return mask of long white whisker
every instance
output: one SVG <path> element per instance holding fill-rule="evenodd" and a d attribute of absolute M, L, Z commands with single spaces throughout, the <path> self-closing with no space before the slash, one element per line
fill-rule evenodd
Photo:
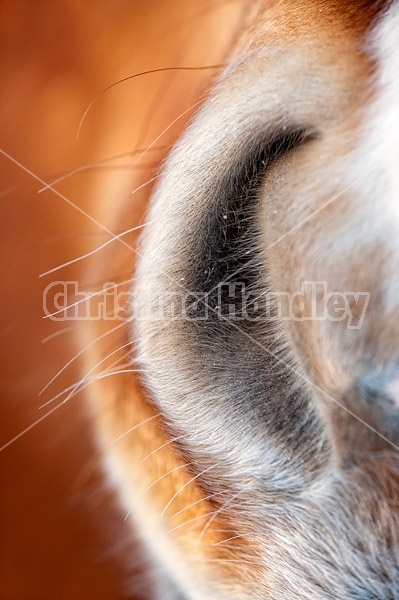
<path fill-rule="evenodd" d="M 160 415 L 156 414 L 148 418 L 138 424 L 135 425 L 116 438 L 111 442 L 111 445 L 113 445 L 122 439 L 126 436 L 132 433 L 137 430 L 141 426 L 154 420 L 160 418 Z"/>
<path fill-rule="evenodd" d="M 183 507 L 183 508 L 179 510 L 170 517 L 172 519 L 182 513 L 196 505 L 211 499 L 224 493 L 226 493 L 224 491 L 220 491 L 208 495 L 208 496 L 203 497 L 198 500 Z"/>
<path fill-rule="evenodd" d="M 50 319 L 62 313 L 64 313 L 73 308 L 83 303 L 83 302 L 87 302 L 93 298 L 100 296 L 110 290 L 117 288 L 134 281 L 135 277 L 132 277 L 127 280 L 117 283 L 111 285 L 107 285 L 107 287 L 92 293 L 87 293 L 84 298 L 72 303 L 65 307 L 59 310 L 52 313 L 47 314 L 42 317 L 44 319 Z"/>
<path fill-rule="evenodd" d="M 46 389 L 48 389 L 65 370 L 75 361 L 83 354 L 97 343 L 118 330 L 123 327 L 124 323 L 122 322 L 114 326 L 114 327 L 98 336 L 84 347 L 82 348 L 70 359 L 64 365 L 48 382 L 40 391 L 38 395 L 42 395 Z"/>
<path fill-rule="evenodd" d="M 139 154 L 143 152 L 145 148 L 138 149 L 116 155 L 102 159 L 97 160 L 82 166 L 74 169 L 63 174 L 58 177 L 45 186 L 38 190 L 38 193 L 41 193 L 53 186 L 77 174 L 94 169 L 99 166 L 105 163 L 121 159 L 122 158 L 126 158 L 135 154 Z M 150 149 L 155 152 L 168 150 L 171 146 L 158 146 Z"/>
<path fill-rule="evenodd" d="M 188 113 L 198 106 L 203 102 L 199 101 L 194 103 L 186 109 L 181 113 L 166 127 L 162 131 L 139 156 L 138 158 L 133 161 L 129 167 L 122 172 L 122 174 L 127 171 L 133 168 L 137 163 L 137 162 L 141 160 L 165 134 L 168 130 L 172 128 L 175 123 L 177 122 Z"/>
<path fill-rule="evenodd" d="M 224 511 L 242 492 L 241 490 L 235 494 L 231 497 L 217 509 L 206 523 L 200 533 L 198 537 L 196 543 L 196 547 L 200 544 L 202 539 L 212 523 L 218 515 Z"/>
<path fill-rule="evenodd" d="M 205 518 L 208 517 L 212 516 L 214 513 L 214 511 L 211 511 L 211 512 L 200 515 L 187 520 L 174 527 L 166 532 L 169 535 L 177 530 L 178 530 L 190 524 Z"/>
<path fill-rule="evenodd" d="M 156 479 L 148 486 L 143 491 L 143 495 L 145 494 L 154 486 L 160 481 L 169 475 L 182 469 L 188 467 L 190 467 L 190 463 L 185 463 L 185 464 L 175 467 L 166 472 L 161 475 Z"/>
<path fill-rule="evenodd" d="M 47 406 L 52 403 L 57 399 L 66 394 L 76 386 L 78 385 L 81 380 L 77 381 L 76 381 L 60 392 L 55 395 L 39 407 L 39 410 L 41 410 Z M 119 362 L 125 357 L 121 357 L 114 361 L 102 374 L 106 373 L 110 370 Z M 92 378 L 90 378 L 90 383 L 94 381 L 99 378 L 96 374 L 96 376 Z"/>
<path fill-rule="evenodd" d="M 118 375 L 132 373 L 142 373 L 146 372 L 145 369 L 139 369 L 128 368 L 124 369 L 120 369 L 114 370 L 109 372 L 108 370 L 105 372 L 100 374 L 96 377 L 98 381 L 104 379 Z"/>
<path fill-rule="evenodd" d="M 0 148 L 0 154 L 1 154 L 28 174 L 34 179 L 43 185 L 47 186 L 53 193 L 64 201 L 78 212 L 87 218 L 101 229 L 114 237 L 115 233 L 113 232 L 84 210 L 73 202 L 63 194 L 58 191 L 57 189 L 50 185 L 41 178 L 4 150 Z M 139 255 L 139 253 L 122 239 L 118 239 L 119 242 L 131 251 L 135 252 L 135 254 Z"/>
<path fill-rule="evenodd" d="M 218 465 L 211 465 L 193 477 L 184 484 L 172 497 L 168 502 L 162 511 L 160 517 L 164 516 L 165 513 L 169 507 L 179 494 L 192 483 L 195 481 L 204 474 L 217 466 Z"/>
<path fill-rule="evenodd" d="M 62 402 L 51 409 L 44 415 L 42 416 L 15 436 L 1 447 L 0 448 L 0 452 L 1 452 L 11 445 L 16 441 L 22 437 L 50 416 L 56 411 L 60 408 L 65 405 L 66 401 L 64 399 Z M 75 395 L 83 390 L 90 385 L 93 381 L 97 380 L 97 377 L 93 377 L 83 386 L 78 389 Z"/>
<path fill-rule="evenodd" d="M 211 546 L 215 547 L 220 546 L 233 540 L 245 537 L 247 537 L 247 534 L 238 534 L 233 536 L 232 536 L 215 543 L 211 544 Z"/>
<path fill-rule="evenodd" d="M 39 410 L 42 410 L 64 395 L 68 394 L 68 392 L 74 388 L 77 382 L 75 380 L 75 382 L 68 386 L 64 389 L 52 397 L 47 401 L 38 407 Z"/>
<path fill-rule="evenodd" d="M 95 371 L 98 367 L 112 356 L 119 352 L 123 349 L 134 344 L 137 340 L 132 340 L 127 342 L 121 346 L 115 349 L 104 357 L 93 366 L 75 386 L 73 390 L 67 396 L 64 401 L 66 403 L 76 392 L 81 386 L 83 384 L 87 381 L 88 376 Z"/>
<path fill-rule="evenodd" d="M 186 437 L 188 437 L 185 435 L 181 435 L 174 438 L 172 438 L 156 448 L 156 449 L 152 451 L 148 454 L 141 460 L 139 464 L 141 465 L 142 464 L 148 459 L 155 454 L 160 450 L 169 445 L 177 441 Z"/>
<path fill-rule="evenodd" d="M 61 403 L 54 407 L 49 411 L 19 433 L 1 447 L 0 448 L 0 452 L 1 452 L 34 428 L 50 416 L 57 410 L 63 406 L 64 406 L 64 402 Z"/>
<path fill-rule="evenodd" d="M 65 327 L 49 335 L 44 338 L 42 338 L 41 343 L 44 344 L 62 335 L 71 331 L 76 330 L 76 325 L 70 325 L 72 326 Z"/>
<path fill-rule="evenodd" d="M 58 271 L 59 270 L 73 264 L 85 259 L 95 254 L 122 237 L 136 231 L 142 229 L 152 222 L 147 222 L 129 229 L 113 237 L 94 249 L 80 256 L 70 260 L 39 275 L 40 278 L 44 277 Z"/>
<path fill-rule="evenodd" d="M 157 181 L 161 176 L 162 175 L 158 174 L 149 179 L 145 182 L 134 189 L 131 193 L 131 195 L 134 195 L 142 189 L 149 185 L 155 181 Z M 132 167 L 128 166 L 130 167 L 126 167 L 125 171 L 124 171 L 121 173 L 128 171 Z"/>

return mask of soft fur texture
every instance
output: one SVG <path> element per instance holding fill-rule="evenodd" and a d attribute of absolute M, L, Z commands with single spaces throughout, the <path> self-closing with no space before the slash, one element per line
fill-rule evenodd
<path fill-rule="evenodd" d="M 374 6 L 372 15 L 361 3 L 317 2 L 306 3 L 264 3 L 256 21 L 202 109 L 166 162 L 163 177 L 151 202 L 148 227 L 143 235 L 134 293 L 137 313 L 132 335 L 138 338 L 138 356 L 145 384 L 193 478 L 210 500 L 213 518 L 202 516 L 200 532 L 173 526 L 175 486 L 160 519 L 171 530 L 165 551 L 154 550 L 188 598 L 354 599 L 399 599 L 399 418 L 386 386 L 397 377 L 398 303 L 397 213 L 398 209 L 398 4 Z M 304 281 L 325 281 L 329 291 L 370 293 L 370 301 L 361 328 L 349 329 L 346 322 L 251 319 L 233 322 L 213 292 L 225 280 L 248 285 L 259 298 L 268 290 L 296 292 Z M 181 292 L 208 293 L 209 318 L 191 319 L 172 318 Z M 205 535 L 216 521 L 226 530 L 225 557 L 213 557 L 215 545 Z M 152 318 L 164 296 L 170 298 L 163 319 Z M 304 296 L 304 313 L 311 309 Z"/>
<path fill-rule="evenodd" d="M 2 236 L 2 390 L 7 399 L 2 405 L 1 473 L 5 485 L 0 498 L 2 537 L 0 564 L 1 598 L 178 600 L 399 600 L 399 395 L 398 162 L 399 130 L 398 91 L 399 5 L 397 0 L 85 0 L 1 2 L 2 48 L 1 145 L 3 231 Z M 59 301 L 53 284 L 76 283 L 54 315 L 43 314 L 46 289 L 51 288 L 49 303 Z M 108 486 L 102 485 L 89 440 L 96 435 Z M 332 319 L 318 318 L 328 296 Z M 110 489 L 115 491 L 119 512 L 112 517 Z M 114 291 L 123 293 L 122 305 L 114 304 Z M 101 499 L 107 487 L 108 510 Z M 82 292 L 92 299 L 80 302 Z"/>
<path fill-rule="evenodd" d="M 20 504 L 6 493 L 3 504 L 9 549 L 3 571 L 18 597 L 69 598 L 88 569 L 80 554 L 70 552 L 86 534 L 79 521 L 80 538 L 71 533 L 65 555 L 55 552 L 67 539 L 69 522 L 61 511 L 58 522 L 48 518 L 48 507 L 68 504 L 60 492 L 58 505 L 46 491 L 63 474 L 59 464 L 72 463 L 65 489 L 91 469 L 76 438 L 86 439 L 89 418 L 100 448 L 109 488 L 115 490 L 122 513 L 115 527 L 99 503 L 95 512 L 81 493 L 98 530 L 109 528 L 121 544 L 113 553 L 133 577 L 128 597 L 146 600 L 399 600 L 399 452 L 398 159 L 399 133 L 398 90 L 399 2 L 355 0 L 196 0 L 47 2 L 10 2 L 4 25 L 10 50 L 5 64 L 1 155 L 5 185 L 4 282 L 13 281 L 13 293 L 4 293 L 7 338 L 2 347 L 12 418 L 1 449 L 10 453 L 34 431 L 27 451 L 22 444 L 20 462 L 5 464 L 3 471 L 20 483 Z M 43 292 L 57 280 L 78 282 L 79 292 L 91 292 L 91 303 L 67 297 L 71 306 L 57 312 L 61 323 L 43 317 Z M 25 559 L 36 580 L 10 574 L 22 547 L 48 530 L 40 552 Z M 79 407 L 90 406 L 90 413 L 60 458 L 47 442 L 67 434 Z M 92 574 L 79 589 L 83 597 L 115 597 Z M 125 549 L 129 535 L 137 539 L 145 561 L 146 576 L 133 576 L 138 553 Z M 323 309 L 328 293 L 334 320 L 309 318 Z M 39 504 L 43 504 L 40 526 L 29 530 Z M 114 306 L 112 291 L 123 292 L 125 305 Z M 203 104 L 172 149 L 177 136 L 199 105 Z M 341 303 L 343 293 L 351 313 L 340 318 Z M 15 411 L 21 398 L 29 399 L 30 410 Z M 20 183 L 21 172 L 32 185 L 31 196 Z M 24 537 L 15 535 L 14 524 L 21 519 Z M 23 485 L 32 478 L 30 502 Z M 219 72 L 205 98 L 204 87 Z M 318 283 L 315 296 L 306 282 Z M 242 305 L 243 285 L 250 301 Z M 86 404 L 71 402 L 80 393 Z"/>

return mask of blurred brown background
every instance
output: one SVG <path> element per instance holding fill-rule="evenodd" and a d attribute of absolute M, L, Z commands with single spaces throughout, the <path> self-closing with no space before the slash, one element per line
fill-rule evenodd
<path fill-rule="evenodd" d="M 81 394 L 62 405 L 64 395 L 43 406 L 82 375 L 80 361 L 75 359 L 40 396 L 39 392 L 81 348 L 76 336 L 76 324 L 58 323 L 43 319 L 42 299 L 45 286 L 53 280 L 40 274 L 95 248 L 108 239 L 96 220 L 109 224 L 114 220 L 111 209 L 113 194 L 124 194 L 132 223 L 142 218 L 150 185 L 132 201 L 131 190 L 148 179 L 194 109 L 176 122 L 159 141 L 160 150 L 141 169 L 129 170 L 133 150 L 150 144 L 174 118 L 196 101 L 213 72 L 165 73 L 121 83 L 99 97 L 84 121 L 78 141 L 75 136 L 84 111 L 97 94 L 116 81 L 142 71 L 170 66 L 210 64 L 218 58 L 225 39 L 220 34 L 225 2 L 149 0 L 2 0 L 0 7 L 0 225 L 1 286 L 0 339 L 1 396 L 0 415 L 0 600 L 154 598 L 142 556 L 113 492 L 106 484 L 95 442 L 95 428 Z M 88 265 L 83 260 L 56 273 L 52 278 L 85 280 Z M 70 173 L 50 190 L 40 191 L 44 184 Z M 213 32 L 218 31 L 218 46 L 210 44 Z"/>

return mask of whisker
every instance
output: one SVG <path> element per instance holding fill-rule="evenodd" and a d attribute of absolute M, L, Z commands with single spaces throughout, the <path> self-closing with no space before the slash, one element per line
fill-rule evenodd
<path fill-rule="evenodd" d="M 214 69 L 220 69 L 227 65 L 224 64 L 217 65 L 197 66 L 190 67 L 188 66 L 166 67 L 152 69 L 133 74 L 114 82 L 106 87 L 97 94 L 89 104 L 84 112 L 82 117 L 79 123 L 76 135 L 76 141 L 79 140 L 81 129 L 86 118 L 89 112 L 92 108 L 99 98 L 118 85 L 127 81 L 140 77 L 152 74 L 171 71 L 198 71 Z"/>
<path fill-rule="evenodd" d="M 142 464 L 148 459 L 155 454 L 160 450 L 169 445 L 179 440 L 187 437 L 187 435 L 180 435 L 171 439 L 159 446 L 154 450 L 147 454 L 145 458 L 144 458 L 139 462 L 140 466 Z"/>
<path fill-rule="evenodd" d="M 75 386 L 74 388 L 64 400 L 65 404 L 75 394 L 76 390 L 78 390 L 82 384 L 86 382 L 88 376 L 93 372 L 103 363 L 118 352 L 119 352 L 126 347 L 131 346 L 136 342 L 136 340 L 132 340 L 128 342 L 117 348 L 108 354 L 95 364 Z"/>
<path fill-rule="evenodd" d="M 135 373 L 144 373 L 147 371 L 144 369 L 135 369 L 129 368 L 131 369 L 125 368 L 127 369 L 119 369 L 114 371 L 108 372 L 108 371 L 101 374 L 96 377 L 97 380 L 100 380 L 105 379 L 109 377 L 122 374 Z"/>
<path fill-rule="evenodd" d="M 181 509 L 179 510 L 170 517 L 172 519 L 187 510 L 194 506 L 203 502 L 211 499 L 224 493 L 226 493 L 224 491 L 220 491 L 211 494 L 185 506 Z"/>
<path fill-rule="evenodd" d="M 92 377 L 86 379 L 84 383 L 80 381 L 70 386 L 60 394 L 57 394 L 57 398 L 73 387 L 74 388 L 70 394 L 61 402 L 65 404 L 82 391 L 91 385 L 93 382 L 123 373 L 131 373 L 144 372 L 138 369 L 120 370 L 112 370 L 111 366 L 111 370 L 107 368 L 99 374 L 97 374 Z M 55 398 L 47 402 L 44 406 L 50 404 Z"/>
<path fill-rule="evenodd" d="M 158 180 L 161 176 L 161 174 L 157 174 L 145 182 L 134 189 L 131 193 L 131 195 L 134 195 L 142 189 L 154 182 Z M 123 172 L 126 172 L 130 170 L 131 166 L 127 166 Z"/>
<path fill-rule="evenodd" d="M 196 547 L 200 544 L 202 539 L 209 528 L 211 524 L 217 516 L 223 512 L 242 492 L 241 490 L 235 494 L 231 497 L 214 512 L 201 531 L 198 537 L 196 543 Z"/>
<path fill-rule="evenodd" d="M 35 422 L 28 426 L 23 430 L 2 446 L 0 448 L 0 452 L 1 452 L 11 445 L 16 441 L 22 437 L 27 433 L 33 429 L 42 422 L 63 406 L 64 406 L 64 402 L 63 402 L 54 407 L 44 415 L 35 421 Z"/>
<path fill-rule="evenodd" d="M 211 544 L 211 546 L 216 547 L 222 545 L 235 539 L 246 537 L 247 537 L 247 534 L 238 534 L 233 536 L 232 536 L 218 542 Z"/>
<path fill-rule="evenodd" d="M 160 517 L 164 516 L 165 513 L 172 503 L 180 493 L 192 483 L 207 472 L 216 467 L 218 465 L 210 465 L 210 466 L 199 473 L 193 477 L 182 486 L 172 497 L 168 502 L 162 511 Z"/>
<path fill-rule="evenodd" d="M 122 439 L 126 436 L 135 431 L 141 426 L 154 420 L 160 418 L 160 415 L 156 414 L 155 414 L 136 425 L 132 427 L 131 428 L 120 435 L 111 442 L 111 446 L 113 445 Z"/>
<path fill-rule="evenodd" d="M 187 520 L 180 524 L 174 527 L 166 532 L 167 534 L 168 535 L 184 527 L 189 524 L 205 518 L 210 516 L 214 514 L 214 511 L 211 511 L 211 512 L 203 514 Z"/>
<path fill-rule="evenodd" d="M 166 472 L 161 475 L 156 479 L 143 491 L 143 495 L 147 493 L 150 489 L 160 481 L 169 475 L 182 469 L 188 467 L 190 467 L 190 463 L 185 463 L 185 464 L 175 467 Z"/>
<path fill-rule="evenodd" d="M 259 561 L 247 560 L 239 558 L 237 559 L 230 558 L 226 558 L 222 557 L 224 558 L 201 558 L 200 557 L 199 562 L 207 562 L 205 563 L 212 562 L 233 563 L 252 565 L 261 566 L 261 564 Z M 249 585 L 254 585 L 250 581 Z"/>
<path fill-rule="evenodd" d="M 42 317 L 44 319 L 52 318 L 73 308 L 79 305 L 84 302 L 88 302 L 88 301 L 105 293 L 112 289 L 117 288 L 132 282 L 135 280 L 135 277 L 132 277 L 127 280 L 118 283 L 114 283 L 110 285 L 107 285 L 107 287 L 92 293 L 88 293 L 83 299 L 78 300 L 59 310 L 52 313 L 47 314 Z"/>
<path fill-rule="evenodd" d="M 68 332 L 76 330 L 77 326 L 75 325 L 70 325 L 72 326 L 65 327 L 47 336 L 41 340 L 41 343 L 44 344 Z"/>
<path fill-rule="evenodd" d="M 191 111 L 198 106 L 202 105 L 202 100 L 198 100 L 182 112 L 174 119 L 170 122 L 168 126 L 163 129 L 159 135 L 157 135 L 155 139 L 151 142 L 147 148 L 136 160 L 132 162 L 129 168 L 122 172 L 123 174 L 131 169 L 145 156 L 148 151 L 150 151 L 154 144 L 156 144 L 165 134 L 169 130 L 182 118 Z"/>
<path fill-rule="evenodd" d="M 41 188 L 36 192 L 39 194 L 72 176 L 91 170 L 93 170 L 107 162 L 118 160 L 122 158 L 126 158 L 135 154 L 139 154 L 143 152 L 145 148 L 138 149 L 116 155 L 102 159 L 97 160 L 64 173 Z M 158 152 L 170 150 L 170 145 L 165 145 L 163 146 L 156 146 L 151 149 L 151 151 Z M 125 168 L 125 166 L 120 166 L 114 167 L 110 166 L 110 168 Z M 150 167 L 150 165 L 142 165 L 146 167 Z"/>
<path fill-rule="evenodd" d="M 38 407 L 38 410 L 41 410 L 45 408 L 52 403 L 61 397 L 66 394 L 71 390 L 73 389 L 77 382 L 75 382 L 65 388 L 61 391 L 59 392 L 50 399 Z"/>
<path fill-rule="evenodd" d="M 131 508 L 126 514 L 123 520 L 125 521 L 123 522 L 126 522 L 128 518 L 129 518 L 132 513 L 132 512 Z"/>
<path fill-rule="evenodd" d="M 40 410 L 44 408 L 50 404 L 63 395 L 67 393 L 71 390 L 78 384 L 80 380 L 76 381 L 60 392 L 58 393 L 39 407 L 39 411 Z M 119 358 L 111 364 L 109 368 L 103 372 L 106 373 L 108 370 L 113 368 L 121 359 L 122 358 Z M 96 380 L 99 377 L 95 376 L 97 377 L 90 378 L 90 383 Z"/>
<path fill-rule="evenodd" d="M 122 322 L 119 323 L 109 330 L 101 334 L 82 348 L 70 359 L 63 366 L 48 382 L 39 392 L 39 397 L 43 394 L 45 390 L 49 388 L 68 367 L 76 361 L 76 360 L 97 343 L 118 330 L 126 324 Z"/>
<path fill-rule="evenodd" d="M 113 237 L 94 249 L 80 256 L 70 260 L 39 275 L 40 278 L 44 277 L 58 271 L 63 268 L 71 265 L 92 256 L 103 249 L 108 246 L 122 237 L 127 235 L 131 233 L 142 229 L 153 222 L 150 221 L 129 229 Z"/>
<path fill-rule="evenodd" d="M 96 219 L 75 203 L 71 201 L 68 197 L 61 193 L 55 188 L 53 186 L 49 186 L 49 190 L 54 194 L 76 210 L 79 213 L 84 216 L 101 229 L 111 235 L 115 235 L 114 233 Z M 19 167 L 23 171 L 31 176 L 35 180 L 39 182 L 43 185 L 47 185 L 47 183 L 40 177 L 4 150 L 5 149 L 0 148 L 0 153 L 11 162 Z M 137 251 L 126 243 L 123 239 L 119 239 L 120 243 L 133 252 L 138 255 Z"/>

